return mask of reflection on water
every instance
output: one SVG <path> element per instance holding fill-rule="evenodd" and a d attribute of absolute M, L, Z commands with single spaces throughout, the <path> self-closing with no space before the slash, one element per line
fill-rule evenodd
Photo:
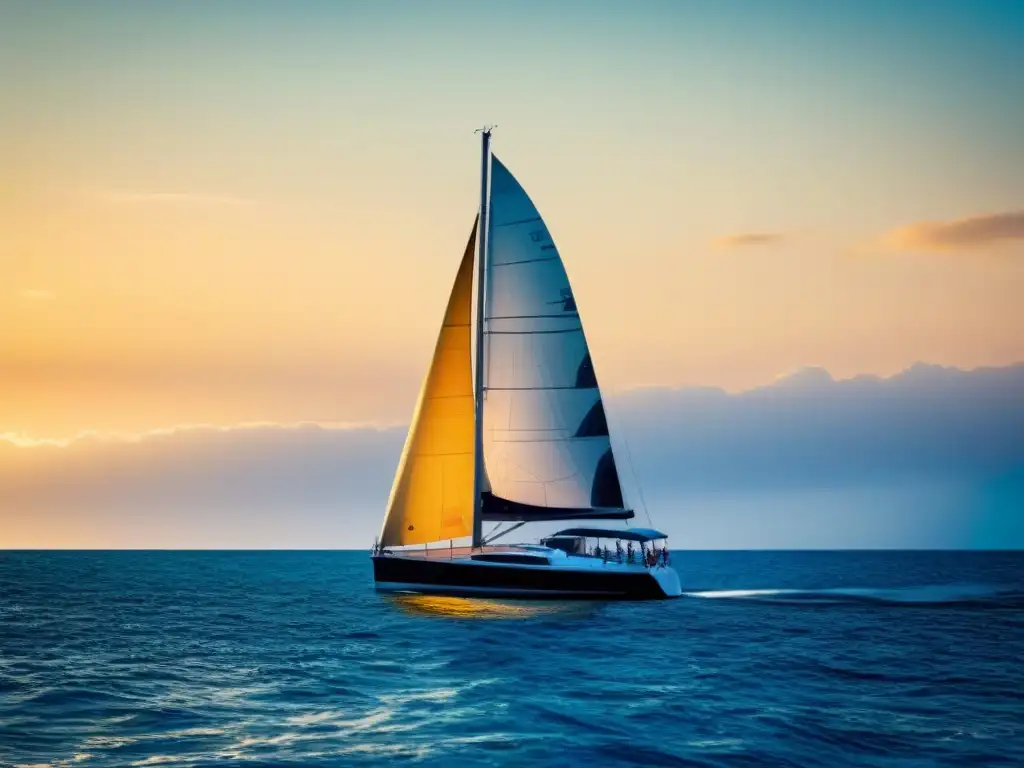
<path fill-rule="evenodd" d="M 381 597 L 397 608 L 410 615 L 423 616 L 440 616 L 465 619 L 529 619 L 544 616 L 564 618 L 581 618 L 590 617 L 601 608 L 602 603 L 586 601 L 529 601 L 501 600 L 447 596 L 409 594 L 389 594 Z"/>

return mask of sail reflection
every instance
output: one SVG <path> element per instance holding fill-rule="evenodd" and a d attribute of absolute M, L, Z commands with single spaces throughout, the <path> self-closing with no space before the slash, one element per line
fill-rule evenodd
<path fill-rule="evenodd" d="M 395 607 L 410 615 L 421 616 L 439 616 L 464 619 L 528 619 L 541 617 L 576 618 L 588 618 L 601 608 L 601 603 L 586 601 L 559 602 L 555 601 L 529 601 L 501 600 L 434 595 L 403 594 L 381 596 Z"/>

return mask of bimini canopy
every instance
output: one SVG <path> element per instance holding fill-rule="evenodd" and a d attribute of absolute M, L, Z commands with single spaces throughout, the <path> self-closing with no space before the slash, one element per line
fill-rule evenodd
<path fill-rule="evenodd" d="M 589 538 L 612 538 L 629 541 L 644 542 L 667 538 L 666 534 L 653 529 L 640 528 L 618 529 L 580 528 L 570 528 L 558 532 L 553 536 L 573 536 Z"/>

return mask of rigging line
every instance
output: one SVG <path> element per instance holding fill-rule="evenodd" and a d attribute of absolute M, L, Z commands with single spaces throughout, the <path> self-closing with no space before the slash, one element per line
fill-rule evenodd
<path fill-rule="evenodd" d="M 653 524 L 643 495 L 643 491 L 635 469 L 635 464 L 632 458 L 631 451 L 625 429 L 624 423 L 620 422 L 618 428 L 619 433 L 622 437 L 623 443 L 626 449 L 627 461 L 629 464 L 631 473 L 633 476 L 639 499 L 649 526 L 653 528 Z M 611 394 L 615 394 L 613 389 Z"/>
<path fill-rule="evenodd" d="M 635 470 L 635 465 L 632 459 L 630 447 L 626 436 L 623 432 L 623 440 L 627 453 L 627 458 L 630 464 L 631 472 L 634 477 L 634 481 L 637 488 L 639 498 L 646 517 L 648 522 L 649 526 L 653 528 L 653 524 L 647 506 L 645 502 L 642 488 Z"/>
<path fill-rule="evenodd" d="M 492 531 L 484 541 L 484 545 L 490 544 L 497 539 L 521 527 L 526 524 L 526 521 L 519 521 L 497 534 Z M 501 522 L 497 524 L 500 526 Z"/>

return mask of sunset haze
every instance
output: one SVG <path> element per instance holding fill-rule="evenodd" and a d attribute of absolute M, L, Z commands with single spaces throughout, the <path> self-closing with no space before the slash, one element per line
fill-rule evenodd
<path fill-rule="evenodd" d="M 1024 360 L 1024 8 L 1011 2 L 906 3 L 568 2 L 51 3 L 0 2 L 0 481 L 0 546 L 103 546 L 124 519 L 102 495 L 88 508 L 110 528 L 66 534 L 78 497 L 42 494 L 65 477 L 106 477 L 112 465 L 142 477 L 145 462 L 56 470 L 83 432 L 144 447 L 155 429 L 195 435 L 194 424 L 229 431 L 254 422 L 273 428 L 379 428 L 380 461 L 353 481 L 367 531 L 379 525 L 403 430 L 408 423 L 479 202 L 479 126 L 494 122 L 494 151 L 524 185 L 548 224 L 570 275 L 603 389 L 613 403 L 640 388 L 717 387 L 736 397 L 812 364 L 840 381 L 864 374 L 893 377 L 921 362 L 963 369 L 1006 368 Z M 363 546 L 365 537 L 321 542 L 315 527 L 347 502 L 343 491 L 317 496 L 309 535 L 296 531 L 281 546 Z M 985 478 L 1012 476 L 1013 499 L 1024 500 L 1024 449 L 1000 431 L 1004 453 L 977 471 Z M 163 522 L 134 521 L 143 535 L 117 539 L 116 546 L 203 545 Z M 994 546 L 996 523 L 975 540 L 957 530 L 927 545 Z M 275 546 L 274 515 L 262 511 L 246 545 Z M 226 513 L 210 542 L 232 547 L 232 517 Z M 1013 387 L 998 385 L 1011 409 L 1019 406 Z M 1004 494 L 992 509 L 1018 509 Z M 1024 530 L 1013 526 L 1011 539 L 1024 547 Z"/>

